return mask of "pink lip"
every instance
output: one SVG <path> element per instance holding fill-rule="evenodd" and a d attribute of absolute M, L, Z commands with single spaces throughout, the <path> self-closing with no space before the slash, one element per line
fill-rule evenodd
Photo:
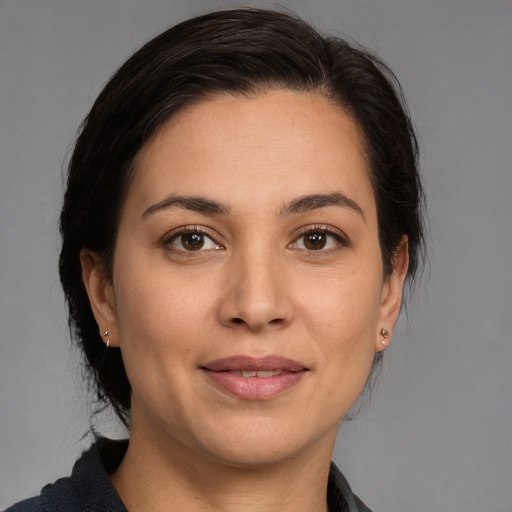
<path fill-rule="evenodd" d="M 272 398 L 297 385 L 309 370 L 303 365 L 296 361 L 275 355 L 271 355 L 261 358 L 255 358 L 247 356 L 237 356 L 216 360 L 208 363 L 202 367 L 202 371 L 221 389 L 239 398 L 246 400 L 263 400 Z M 229 372 L 242 371 L 280 371 L 280 374 L 269 377 L 244 377 Z"/>

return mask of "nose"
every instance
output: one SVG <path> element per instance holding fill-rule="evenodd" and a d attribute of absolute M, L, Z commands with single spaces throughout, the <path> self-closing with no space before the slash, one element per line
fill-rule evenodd
<path fill-rule="evenodd" d="M 227 285 L 222 296 L 219 312 L 220 321 L 224 326 L 245 328 L 255 332 L 286 327 L 293 319 L 293 307 L 289 292 L 289 283 L 282 267 L 277 260 L 270 255 L 253 256 L 241 256 L 235 261 L 231 261 L 229 267 L 229 276 L 226 281 Z"/>

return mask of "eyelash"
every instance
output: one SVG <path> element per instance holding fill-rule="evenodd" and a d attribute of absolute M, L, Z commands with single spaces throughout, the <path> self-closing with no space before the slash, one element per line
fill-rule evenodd
<path fill-rule="evenodd" d="M 323 254 L 335 252 L 341 247 L 349 247 L 349 240 L 337 230 L 327 225 L 314 225 L 305 227 L 301 230 L 292 243 L 288 245 L 288 248 L 304 251 L 311 256 L 319 256 Z M 226 248 L 217 242 L 208 230 L 196 225 L 187 225 L 176 229 L 169 233 L 163 238 L 162 242 L 170 251 L 181 255 L 192 256 L 198 253 Z M 197 250 L 176 249 L 171 244 L 184 234 L 197 234 L 208 239 L 216 245 L 215 249 L 211 249 L 201 250 L 202 246 Z M 321 234 L 334 238 L 336 242 L 336 246 L 324 250 L 323 248 L 318 250 L 295 247 L 301 238 L 314 234 Z"/>
<path fill-rule="evenodd" d="M 172 243 L 177 240 L 180 236 L 187 234 L 191 235 L 196 234 L 206 238 L 213 242 L 216 246 L 215 249 L 207 249 L 208 251 L 213 250 L 225 249 L 222 245 L 216 242 L 214 238 L 209 231 L 199 226 L 193 225 L 187 225 L 176 229 L 166 235 L 162 241 L 163 243 L 169 251 L 182 255 L 189 256 L 197 255 L 197 253 L 206 252 L 206 250 L 195 250 L 178 249 L 172 246 Z"/>
<path fill-rule="evenodd" d="M 309 235 L 318 234 L 326 235 L 335 238 L 336 246 L 331 248 L 315 250 L 306 248 L 304 249 L 298 248 L 298 250 L 303 250 L 310 256 L 314 257 L 332 253 L 339 249 L 341 247 L 348 247 L 350 246 L 348 238 L 338 230 L 328 225 L 314 225 L 303 228 L 295 239 L 293 243 L 288 246 L 291 247 L 297 244 L 300 239 Z"/>

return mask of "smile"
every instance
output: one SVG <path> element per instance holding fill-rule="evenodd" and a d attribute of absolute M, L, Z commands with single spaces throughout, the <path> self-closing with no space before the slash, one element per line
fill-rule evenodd
<path fill-rule="evenodd" d="M 216 388 L 231 395 L 244 400 L 266 400 L 275 397 L 299 384 L 309 370 L 299 362 L 273 355 L 262 358 L 253 358 L 245 356 L 237 356 L 218 360 L 210 362 L 201 368 L 203 372 Z"/>

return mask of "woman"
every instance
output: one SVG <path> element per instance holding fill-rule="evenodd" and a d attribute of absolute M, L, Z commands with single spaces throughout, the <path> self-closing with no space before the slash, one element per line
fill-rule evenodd
<path fill-rule="evenodd" d="M 11 511 L 68 510 L 241 510 L 368 511 L 331 461 L 338 425 L 356 402 L 390 342 L 400 309 L 405 280 L 414 278 L 422 243 L 421 198 L 415 135 L 390 73 L 377 59 L 337 38 L 324 38 L 299 19 L 273 11 L 245 9 L 213 13 L 177 25 L 149 42 L 123 65 L 106 86 L 84 122 L 71 159 L 61 222 L 63 244 L 60 261 L 61 280 L 69 307 L 71 330 L 83 351 L 100 399 L 110 403 L 130 429 L 129 442 L 115 442 L 102 438 L 76 463 L 72 476 L 43 489 L 41 496 L 14 506 Z"/>

